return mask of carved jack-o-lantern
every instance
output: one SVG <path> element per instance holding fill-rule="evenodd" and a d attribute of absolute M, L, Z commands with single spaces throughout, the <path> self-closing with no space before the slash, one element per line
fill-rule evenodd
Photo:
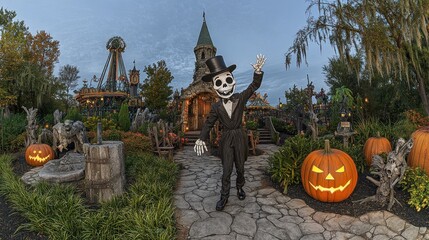
<path fill-rule="evenodd" d="M 317 200 L 324 202 L 339 202 L 348 198 L 353 191 L 357 183 L 358 176 L 355 164 L 351 157 L 346 153 L 340 150 L 330 148 L 329 140 L 325 140 L 325 149 L 311 152 L 304 160 L 301 170 L 301 179 L 305 190 L 309 195 Z"/>
<path fill-rule="evenodd" d="M 43 165 L 50 160 L 54 159 L 55 155 L 54 152 L 50 146 L 46 144 L 31 144 L 27 149 L 25 153 L 25 158 L 27 163 L 32 166 L 41 166 Z"/>

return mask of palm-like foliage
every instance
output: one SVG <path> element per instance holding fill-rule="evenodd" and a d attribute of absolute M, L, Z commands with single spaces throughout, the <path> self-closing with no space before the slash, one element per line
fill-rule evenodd
<path fill-rule="evenodd" d="M 429 103 L 425 90 L 427 70 L 421 63 L 422 52 L 426 51 L 429 41 L 428 27 L 429 13 L 429 1 L 425 0 L 311 0 L 307 12 L 316 9 L 318 14 L 314 16 L 310 15 L 307 21 L 307 26 L 298 31 L 294 42 L 286 54 L 285 63 L 287 67 L 291 64 L 292 55 L 296 55 L 296 62 L 298 66 L 305 60 L 310 40 L 320 45 L 327 42 L 334 46 L 342 60 L 346 60 L 351 68 L 358 74 L 360 70 L 358 62 L 353 60 L 352 54 L 356 53 L 364 57 L 367 69 L 369 73 L 389 74 L 393 73 L 404 77 L 409 81 L 415 80 L 418 86 L 421 99 L 427 114 L 429 115 Z"/>

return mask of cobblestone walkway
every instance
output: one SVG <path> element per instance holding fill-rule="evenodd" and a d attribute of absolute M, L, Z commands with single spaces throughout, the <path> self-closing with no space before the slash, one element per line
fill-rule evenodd
<path fill-rule="evenodd" d="M 244 189 L 248 195 L 244 201 L 237 200 L 236 188 L 232 188 L 228 203 L 224 210 L 220 212 L 215 210 L 216 203 L 220 198 L 221 163 L 218 158 L 205 155 L 201 157 L 196 156 L 191 147 L 186 147 L 174 156 L 175 161 L 182 164 L 183 168 L 180 172 L 180 179 L 174 195 L 179 233 L 179 239 L 230 240 L 240 240 L 253 239 L 257 240 L 286 239 L 422 239 L 429 239 L 429 229 L 425 227 L 415 227 L 396 216 L 386 211 L 371 212 L 356 218 L 348 216 L 321 212 L 317 212 L 300 199 L 292 199 L 273 188 L 269 183 L 268 178 L 265 174 L 268 156 L 279 148 L 274 145 L 261 145 L 257 146 L 266 153 L 259 156 L 250 156 L 245 165 L 245 171 L 246 183 Z M 231 186 L 235 186 L 235 175 L 233 175 Z"/>

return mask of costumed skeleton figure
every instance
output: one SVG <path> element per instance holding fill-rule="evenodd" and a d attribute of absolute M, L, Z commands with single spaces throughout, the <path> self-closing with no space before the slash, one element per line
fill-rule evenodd
<path fill-rule="evenodd" d="M 207 60 L 206 64 L 211 72 L 201 79 L 206 82 L 213 82 L 213 87 L 221 100 L 213 104 L 201 132 L 199 139 L 196 141 L 194 149 L 198 156 L 204 153 L 207 149 L 205 141 L 209 140 L 209 134 L 211 129 L 218 119 L 222 123 L 223 127 L 219 144 L 219 150 L 223 168 L 221 198 L 217 203 L 216 210 L 221 211 L 225 206 L 228 200 L 230 189 L 230 179 L 233 168 L 233 164 L 235 164 L 237 176 L 236 183 L 237 193 L 239 200 L 244 200 L 246 196 L 243 187 L 245 182 L 244 173 L 244 163 L 247 159 L 248 149 L 248 141 L 246 132 L 242 127 L 242 117 L 246 103 L 253 93 L 260 87 L 263 76 L 262 68 L 266 59 L 263 55 L 258 55 L 255 64 L 252 64 L 254 71 L 253 81 L 242 93 L 234 93 L 236 85 L 232 72 L 236 67 L 236 65 L 226 66 L 222 56 L 216 56 Z"/>

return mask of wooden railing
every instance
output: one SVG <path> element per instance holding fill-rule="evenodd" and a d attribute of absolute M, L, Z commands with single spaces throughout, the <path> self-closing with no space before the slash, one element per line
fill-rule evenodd
<path fill-rule="evenodd" d="M 270 132 L 272 141 L 277 145 L 281 144 L 280 143 L 280 136 L 279 132 L 275 129 L 273 124 L 272 121 L 271 117 L 266 117 L 265 119 L 265 123 L 266 129 L 267 127 Z"/>

